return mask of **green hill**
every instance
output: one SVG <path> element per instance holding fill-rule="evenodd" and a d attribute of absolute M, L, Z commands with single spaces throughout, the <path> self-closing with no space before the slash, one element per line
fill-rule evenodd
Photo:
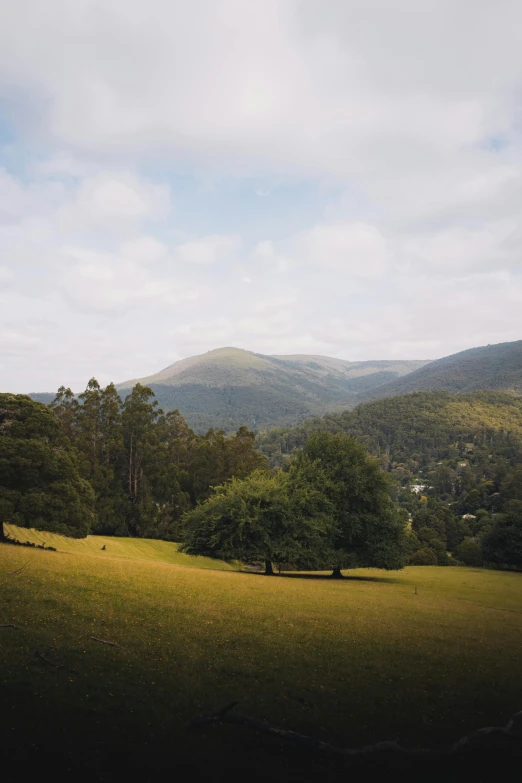
<path fill-rule="evenodd" d="M 360 396 L 360 401 L 366 401 L 416 392 L 442 390 L 454 393 L 487 390 L 509 391 L 515 394 L 522 394 L 522 340 L 470 349 L 432 362 L 416 370 L 405 377 L 401 377 L 372 389 L 365 390 Z"/>
<path fill-rule="evenodd" d="M 234 348 L 223 348 L 177 362 L 152 376 L 130 380 L 117 385 L 122 395 L 138 381 L 152 388 L 161 406 L 166 410 L 178 408 L 190 425 L 200 433 L 211 427 L 215 429 L 236 430 L 242 423 L 255 430 L 281 424 L 294 424 L 309 416 L 320 415 L 329 410 L 340 410 L 355 405 L 359 395 L 423 366 L 426 361 L 381 361 L 351 362 L 327 357 L 302 355 L 284 356 L 268 356 Z"/>
<path fill-rule="evenodd" d="M 22 543 L 29 543 L 38 546 L 52 547 L 60 552 L 88 555 L 111 559 L 118 558 L 168 563 L 187 567 L 208 568 L 222 570 L 232 570 L 234 566 L 224 562 L 204 557 L 188 555 L 179 551 L 178 544 L 173 542 L 153 539 L 90 535 L 85 538 L 73 538 L 41 530 L 23 528 L 9 524 L 4 524 L 5 533 L 10 538 Z"/>
<path fill-rule="evenodd" d="M 457 459 L 460 453 L 473 445 L 496 450 L 522 444 L 522 398 L 503 392 L 486 391 L 455 395 L 441 391 L 415 393 L 359 405 L 356 409 L 309 420 L 296 427 L 275 429 L 261 434 L 258 439 L 261 448 L 274 463 L 301 447 L 311 431 L 320 430 L 346 433 L 356 438 L 371 452 L 386 463 L 404 463 L 427 464 L 437 460 Z"/>
<path fill-rule="evenodd" d="M 35 401 L 48 405 L 54 400 L 56 395 L 54 393 L 46 392 L 40 393 L 30 393 L 28 396 Z"/>

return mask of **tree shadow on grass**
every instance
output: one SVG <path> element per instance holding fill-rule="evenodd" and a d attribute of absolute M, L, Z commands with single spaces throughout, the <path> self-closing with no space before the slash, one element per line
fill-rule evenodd
<path fill-rule="evenodd" d="M 401 580 L 399 578 L 391 577 L 364 576 L 356 575 L 349 575 L 338 578 L 333 578 L 331 574 L 303 572 L 283 572 L 279 573 L 275 572 L 271 577 L 289 578 L 307 580 L 322 580 L 334 582 L 350 581 L 369 582 L 400 584 Z M 253 575 L 267 577 L 268 575 L 261 571 L 245 571 L 241 572 Z"/>
<path fill-rule="evenodd" d="M 286 572 L 282 572 L 279 576 L 287 578 L 325 580 L 334 582 L 345 581 L 377 582 L 394 583 L 400 583 L 400 579 L 392 577 L 360 576 L 361 575 L 344 575 L 340 578 L 335 578 L 330 575 L 332 574 L 316 573 Z"/>

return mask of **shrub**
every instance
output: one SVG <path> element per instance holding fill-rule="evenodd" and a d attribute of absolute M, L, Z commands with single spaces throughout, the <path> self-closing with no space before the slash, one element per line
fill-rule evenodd
<path fill-rule="evenodd" d="M 411 565 L 437 565 L 438 561 L 436 552 L 432 549 L 427 547 L 418 550 L 411 555 L 409 561 Z"/>

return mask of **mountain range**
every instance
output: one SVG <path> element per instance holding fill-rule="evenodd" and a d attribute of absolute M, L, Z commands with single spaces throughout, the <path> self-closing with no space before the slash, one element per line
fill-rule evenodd
<path fill-rule="evenodd" d="M 178 408 L 192 427 L 198 431 L 204 431 L 211 427 L 216 429 L 235 430 L 242 424 L 257 430 L 280 424 L 294 424 L 307 417 L 353 407 L 362 394 L 420 368 L 428 362 L 420 360 L 409 360 L 352 362 L 328 357 L 308 355 L 270 356 L 230 347 L 215 350 L 179 361 L 151 376 L 127 381 L 117 385 L 123 397 L 138 381 L 152 388 L 161 407 L 165 410 Z"/>
<path fill-rule="evenodd" d="M 351 409 L 362 403 L 416 392 L 443 391 L 457 393 L 491 390 L 522 395 L 522 340 L 470 349 L 438 360 L 383 360 L 355 362 L 315 355 L 265 355 L 231 347 L 219 349 L 178 361 L 155 374 L 116 384 L 123 398 L 138 381 L 151 387 L 161 407 L 167 411 L 177 407 L 195 431 L 203 432 L 210 428 L 233 431 L 243 424 L 256 431 L 276 426 L 290 426 L 310 417 Z M 43 393 L 29 396 L 48 404 L 55 395 Z"/>

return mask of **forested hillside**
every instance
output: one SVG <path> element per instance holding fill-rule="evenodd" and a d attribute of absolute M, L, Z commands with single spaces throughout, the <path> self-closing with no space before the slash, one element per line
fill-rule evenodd
<path fill-rule="evenodd" d="M 427 392 L 396 397 L 362 405 L 354 410 L 310 420 L 297 427 L 269 431 L 258 437 L 258 444 L 273 465 L 284 465 L 307 441 L 311 433 L 318 431 L 348 434 L 364 445 L 394 480 L 397 501 L 408 513 L 412 522 L 412 563 L 447 564 L 447 550 L 453 551 L 462 561 L 472 565 L 481 565 L 483 561 L 522 567 L 522 398 L 499 392 L 480 392 L 452 396 L 446 392 Z"/>
<path fill-rule="evenodd" d="M 388 397 L 402 395 L 413 392 L 443 390 L 453 393 L 468 392 L 479 390 L 496 390 L 522 394 L 522 340 L 470 349 L 432 362 L 404 377 L 398 378 L 375 389 L 367 390 L 359 396 L 361 402 Z"/>
<path fill-rule="evenodd" d="M 176 362 L 153 375 L 115 385 L 124 400 L 132 387 L 138 382 L 151 388 L 160 406 L 166 411 L 178 409 L 192 428 L 201 434 L 212 428 L 231 433 L 243 425 L 256 432 L 273 427 L 291 427 L 311 417 L 352 409 L 362 403 L 416 392 L 445 391 L 455 394 L 483 390 L 502 391 L 517 395 L 522 394 L 522 340 L 472 349 L 434 361 L 420 360 L 402 361 L 398 360 L 353 362 L 328 357 L 307 355 L 268 356 L 234 348 L 222 348 Z M 49 404 L 55 395 L 43 393 L 30 394 L 33 399 Z"/>
<path fill-rule="evenodd" d="M 495 448 L 501 444 L 518 443 L 522 438 L 522 398 L 499 392 L 476 392 L 472 394 L 453 395 L 442 391 L 410 394 L 360 405 L 355 409 L 308 420 L 293 428 L 275 428 L 260 435 L 258 439 L 259 446 L 274 464 L 283 462 L 285 456 L 302 447 L 310 432 L 321 430 L 346 433 L 353 436 L 367 447 L 369 451 L 379 457 L 386 468 L 403 464 L 413 471 L 418 471 L 441 459 L 456 459 L 466 453 L 470 446 Z"/>

